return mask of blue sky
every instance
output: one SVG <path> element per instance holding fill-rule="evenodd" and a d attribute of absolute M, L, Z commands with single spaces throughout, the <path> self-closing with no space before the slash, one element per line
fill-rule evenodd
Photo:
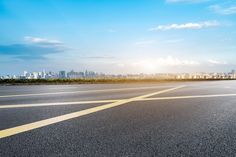
<path fill-rule="evenodd" d="M 0 0 L 0 75 L 11 74 L 18 74 L 24 70 L 33 71 L 39 71 L 43 69 L 55 71 L 62 70 L 73 70 L 82 71 L 86 69 L 107 73 L 147 73 L 170 72 L 222 72 L 229 71 L 236 68 L 236 28 L 235 24 L 236 20 L 236 2 L 232 0 L 118 0 L 19 0 Z"/>

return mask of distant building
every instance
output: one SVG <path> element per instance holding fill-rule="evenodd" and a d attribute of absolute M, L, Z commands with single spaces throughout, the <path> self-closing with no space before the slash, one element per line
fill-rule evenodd
<path fill-rule="evenodd" d="M 39 76 L 43 79 L 47 78 L 46 77 L 46 73 L 44 69 L 41 73 L 41 76 Z"/>
<path fill-rule="evenodd" d="M 66 77 L 66 71 L 59 71 L 59 78 L 61 79 L 65 79 Z"/>
<path fill-rule="evenodd" d="M 96 77 L 96 73 L 92 71 L 87 71 L 86 69 L 84 76 L 85 74 L 85 78 L 91 78 Z"/>
<path fill-rule="evenodd" d="M 27 77 L 28 73 L 27 71 L 24 71 L 23 74 L 24 77 Z"/>
<path fill-rule="evenodd" d="M 72 70 L 71 71 L 67 73 L 67 78 L 73 79 L 84 78 L 84 73 L 82 72 L 76 72 Z"/>
<path fill-rule="evenodd" d="M 35 79 L 39 79 L 39 73 L 37 72 L 33 72 L 32 74 L 32 78 Z"/>

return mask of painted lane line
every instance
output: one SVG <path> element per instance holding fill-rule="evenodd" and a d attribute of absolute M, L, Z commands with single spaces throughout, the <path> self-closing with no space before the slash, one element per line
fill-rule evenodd
<path fill-rule="evenodd" d="M 95 90 L 79 91 L 75 91 L 59 92 L 52 92 L 42 93 L 24 94 L 8 95 L 0 95 L 0 98 L 5 98 L 18 97 L 35 96 L 53 95 L 68 94 L 82 93 L 97 92 L 104 92 L 121 91 L 129 90 L 144 89 L 152 89 L 165 88 L 165 86 L 156 86 L 152 87 L 143 87 L 137 88 L 139 87 L 131 88 L 125 88 L 111 89 L 107 89 Z M 167 85 L 166 87 L 168 87 Z"/>
<path fill-rule="evenodd" d="M 1 104 L 0 109 L 15 108 L 19 108 L 34 107 L 49 106 L 54 106 L 69 105 L 89 104 L 104 103 L 108 103 L 115 102 L 123 100 L 127 100 L 125 99 L 116 99 L 118 100 L 112 99 L 114 100 L 99 100 L 89 101 L 85 101 L 69 102 L 64 102 L 48 103 L 44 103 L 28 104 L 23 104 L 7 105 L 2 105 Z M 155 94 L 159 94 L 159 92 L 155 92 Z M 151 94 L 149 97 L 152 96 Z"/>
<path fill-rule="evenodd" d="M 160 91 L 153 93 L 148 94 L 132 98 L 126 100 L 122 100 L 108 104 L 80 111 L 67 114 L 51 118 L 35 122 L 19 126 L 7 129 L 1 130 L 0 133 L 0 139 L 21 133 L 29 131 L 35 129 L 47 126 L 53 124 L 76 118 L 86 115 L 90 114 L 107 109 L 115 107 L 126 104 L 127 103 L 145 98 L 151 96 L 153 96 L 159 94 L 164 93 L 175 90 L 181 88 L 185 87 L 184 86 L 180 86 L 178 87 L 177 87 Z"/>
<path fill-rule="evenodd" d="M 141 100 L 152 96 L 161 94 L 176 90 L 182 88 L 186 87 L 187 86 L 183 85 L 181 86 L 180 86 L 168 89 L 159 91 L 157 92 L 152 93 L 140 96 L 133 98 L 130 99 L 135 99 L 131 101 Z"/>
<path fill-rule="evenodd" d="M 109 103 L 119 101 L 122 99 L 115 100 L 115 99 L 113 100 L 102 100 L 86 101 L 82 101 L 70 102 L 66 102 L 50 103 L 45 103 L 29 104 L 24 104 L 8 105 L 2 105 L 1 104 L 0 109 L 17 108 L 20 108 L 35 107 L 52 106 L 57 106 L 68 105 L 72 105 L 87 104 L 105 103 Z M 123 100 L 125 100 L 124 98 Z"/>
<path fill-rule="evenodd" d="M 88 104 L 105 103 L 110 103 L 115 102 L 129 100 L 127 99 L 116 99 L 118 100 L 112 99 L 114 100 L 104 100 L 86 101 L 71 102 L 55 103 L 50 103 L 32 104 L 28 104 L 10 105 L 6 105 L 0 106 L 0 109 L 17 108 L 37 107 L 48 106 L 54 106 L 71 105 Z M 202 98 L 206 98 L 223 97 L 232 97 L 236 96 L 236 94 L 220 94 L 216 95 L 205 95 L 187 96 L 169 97 L 164 97 L 150 98 L 146 98 L 135 100 L 133 101 L 147 101 L 164 100 L 168 100 L 183 99 L 187 99 Z"/>
<path fill-rule="evenodd" d="M 185 99 L 200 98 L 207 98 L 222 97 L 232 97 L 236 96 L 236 94 L 216 94 L 214 95 L 202 95 L 188 96 L 184 96 L 168 97 L 163 97 L 151 98 L 147 98 L 143 99 L 144 102 L 145 101 L 160 100 L 170 100 L 181 99 Z M 142 100 L 138 100 L 138 101 L 142 101 Z"/>

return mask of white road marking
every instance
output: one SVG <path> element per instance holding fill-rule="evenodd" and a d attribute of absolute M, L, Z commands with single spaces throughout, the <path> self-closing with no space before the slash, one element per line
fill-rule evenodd
<path fill-rule="evenodd" d="M 24 104 L 8 105 L 0 105 L 0 109 L 15 108 L 20 108 L 35 107 L 51 106 L 57 106 L 68 105 L 72 105 L 87 104 L 105 103 L 109 103 L 119 101 L 121 100 L 95 100 L 93 101 L 81 101 L 69 102 L 65 102 L 49 103 L 42 103 L 28 104 Z M 125 100 L 124 98 L 123 100 Z"/>
<path fill-rule="evenodd" d="M 134 101 L 142 99 L 159 94 L 164 93 L 175 90 L 181 88 L 185 87 L 184 86 L 181 86 L 177 87 L 160 91 L 144 95 L 128 99 L 124 100 L 122 100 L 108 104 L 92 108 L 87 109 L 80 111 L 67 114 L 51 118 L 35 122 L 19 126 L 7 129 L 1 130 L 0 133 L 0 139 L 21 133 L 46 126 L 64 121 L 71 119 L 80 117 L 86 115 L 90 114 L 107 109 L 119 106 Z"/>
<path fill-rule="evenodd" d="M 111 100 L 102 100 L 86 101 L 68 102 L 49 103 L 27 104 L 9 105 L 2 105 L 1 104 L 0 109 L 17 108 L 37 107 L 50 106 L 54 106 L 71 105 L 88 104 L 105 103 L 109 103 L 121 101 L 125 101 L 129 99 L 113 99 Z M 165 97 L 147 98 L 151 96 L 148 96 L 148 97 L 136 100 L 132 100 L 135 101 L 146 101 L 163 100 L 168 100 L 183 99 L 187 99 L 202 98 L 206 98 L 223 97 L 234 97 L 236 96 L 235 92 L 234 94 L 223 94 L 207 95 L 203 95 L 185 96 L 179 96 L 169 97 Z"/>
<path fill-rule="evenodd" d="M 120 91 L 130 90 L 143 89 L 155 89 L 169 87 L 171 86 L 155 86 L 153 87 L 140 87 L 130 88 L 126 88 L 110 89 L 105 89 L 95 90 L 79 91 L 74 91 L 60 92 L 56 92 L 40 93 L 36 93 L 30 94 L 32 93 L 27 94 L 23 94 L 9 95 L 0 95 L 0 98 L 5 98 L 18 97 L 35 96 L 53 95 L 68 94 L 82 93 L 97 92 L 103 92 Z"/>
<path fill-rule="evenodd" d="M 152 98 L 148 98 L 142 99 L 146 101 L 157 100 L 165 100 L 180 99 L 185 99 L 200 98 L 206 98 L 221 97 L 232 97 L 236 96 L 236 94 L 215 94 L 213 95 L 201 95 L 187 96 L 183 96 L 167 97 L 160 97 Z"/>

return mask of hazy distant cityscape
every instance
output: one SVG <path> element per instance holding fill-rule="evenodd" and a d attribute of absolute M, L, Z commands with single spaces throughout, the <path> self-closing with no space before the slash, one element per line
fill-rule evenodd
<path fill-rule="evenodd" d="M 114 78 L 131 79 L 236 79 L 236 71 L 232 70 L 231 72 L 225 73 L 224 72 L 218 73 L 208 73 L 204 72 L 194 73 L 164 73 L 146 74 L 142 73 L 138 74 L 109 74 L 99 73 L 92 71 L 87 71 L 89 70 L 79 72 L 72 70 L 68 72 L 63 70 L 62 70 L 58 72 L 55 72 L 43 70 L 39 72 L 31 72 L 25 71 L 20 75 L 12 75 L 0 76 L 0 79 L 4 80 L 7 79 L 36 79 L 110 79 Z"/>

